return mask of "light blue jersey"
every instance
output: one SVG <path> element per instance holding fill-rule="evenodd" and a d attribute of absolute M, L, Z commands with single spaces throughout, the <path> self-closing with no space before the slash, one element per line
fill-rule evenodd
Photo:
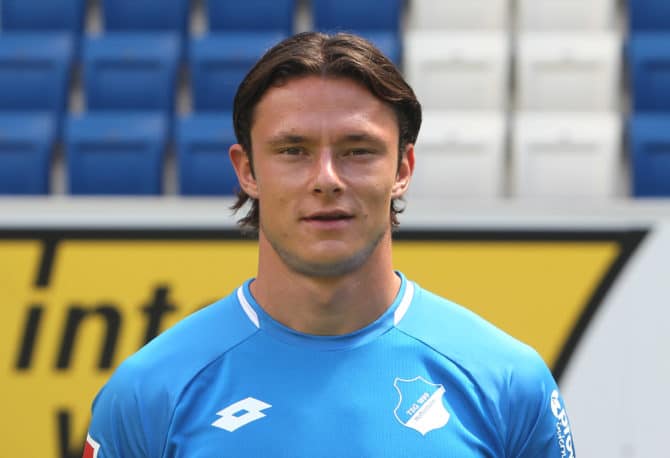
<path fill-rule="evenodd" d="M 247 282 L 231 295 L 194 314 L 167 330 L 122 364 L 96 398 L 85 457 L 167 457 L 212 458 L 239 457 L 332 458 L 469 457 L 549 458 L 574 457 L 569 422 L 552 376 L 538 354 L 469 311 L 427 291 L 402 276 L 402 286 L 395 301 L 383 316 L 367 327 L 349 335 L 329 337 L 307 335 L 291 330 L 272 319 L 253 299 Z"/>

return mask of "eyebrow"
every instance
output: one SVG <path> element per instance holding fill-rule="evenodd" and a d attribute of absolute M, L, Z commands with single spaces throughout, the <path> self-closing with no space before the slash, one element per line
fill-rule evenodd
<path fill-rule="evenodd" d="M 271 146 L 279 146 L 289 144 L 298 144 L 303 143 L 308 139 L 304 136 L 292 134 L 281 134 L 281 133 L 271 138 L 266 143 Z"/>
<path fill-rule="evenodd" d="M 380 143 L 384 141 L 376 136 L 365 133 L 356 133 L 352 134 L 344 135 L 343 140 L 346 142 L 363 142 Z"/>
<path fill-rule="evenodd" d="M 292 134 L 283 134 L 281 133 L 267 140 L 267 144 L 271 146 L 277 146 L 289 144 L 300 144 L 308 141 L 308 137 L 302 135 Z M 367 142 L 380 144 L 384 141 L 376 136 L 365 133 L 354 133 L 350 134 L 346 134 L 337 141 L 343 143 L 354 143 Z"/>

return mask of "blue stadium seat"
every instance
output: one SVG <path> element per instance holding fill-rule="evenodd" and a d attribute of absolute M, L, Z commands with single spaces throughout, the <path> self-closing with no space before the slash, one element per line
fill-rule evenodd
<path fill-rule="evenodd" d="M 628 45 L 628 55 L 629 59 L 634 111 L 670 111 L 670 33 L 638 33 L 631 36 Z"/>
<path fill-rule="evenodd" d="M 162 110 L 169 114 L 174 110 L 175 100 L 177 71 L 179 59 L 179 34 L 169 32 L 157 33 L 120 33 L 112 32 L 104 35 L 87 39 L 84 43 L 84 85 L 88 110 Z"/>
<path fill-rule="evenodd" d="M 180 57 L 187 42 L 189 27 L 189 0 L 102 0 L 102 11 L 104 19 L 105 28 L 107 32 L 117 31 L 158 32 L 176 32 L 180 38 Z"/>
<path fill-rule="evenodd" d="M 649 31 L 666 31 L 670 30 L 670 2 L 667 0 L 628 0 L 628 4 L 630 29 L 634 31 L 648 30 Z"/>
<path fill-rule="evenodd" d="M 312 0 L 314 29 L 326 32 L 345 31 L 356 33 L 370 40 L 397 65 L 401 66 L 402 52 L 402 42 L 400 34 L 401 17 L 403 4 L 402 0 L 387 0 L 382 3 L 376 0 Z"/>
<path fill-rule="evenodd" d="M 69 118 L 66 126 L 65 141 L 67 149 L 67 169 L 69 181 L 69 193 L 74 194 L 113 195 L 158 195 L 162 190 L 163 160 L 168 138 L 168 121 L 166 116 L 155 112 L 98 112 Z"/>
<path fill-rule="evenodd" d="M 207 15 L 209 19 L 209 31 L 237 31 L 270 30 L 280 31 L 288 36 L 293 33 L 294 26 L 295 0 L 207 0 Z"/>
<path fill-rule="evenodd" d="M 71 76 L 73 52 L 72 40 L 69 34 L 54 32 L 32 33 L 11 32 L 0 34 L 0 110 L 50 111 L 60 116 L 66 107 L 69 83 Z"/>
<path fill-rule="evenodd" d="M 232 124 L 232 113 L 227 112 L 219 113 L 204 113 L 191 115 L 179 120 L 176 129 L 176 141 L 179 176 L 179 193 L 183 195 L 233 195 L 238 186 L 238 182 L 228 155 L 229 147 L 236 142 Z"/>
<path fill-rule="evenodd" d="M 141 31 L 169 31 L 180 32 L 183 36 L 187 33 L 189 22 L 189 0 L 102 0 L 102 10 L 106 31 L 128 31 L 132 30 Z"/>
<path fill-rule="evenodd" d="M 382 30 L 398 32 L 400 28 L 400 21 L 402 9 L 402 0 L 386 0 L 382 2 L 375 0 L 312 0 L 314 28 L 318 30 L 337 30 L 341 29 L 357 31 L 370 30 Z"/>
<path fill-rule="evenodd" d="M 49 175 L 51 159 L 56 138 L 56 120 L 52 113 L 0 112 L 0 194 L 49 194 Z"/>
<path fill-rule="evenodd" d="M 192 40 L 189 52 L 193 104 L 195 111 L 232 111 L 234 95 L 240 82 L 253 65 L 264 52 L 287 36 L 281 32 L 226 32 L 208 34 Z"/>
<path fill-rule="evenodd" d="M 3 0 L 0 2 L 2 26 L 4 30 L 47 31 L 64 31 L 80 35 L 83 29 L 85 6 L 85 0 Z"/>
<path fill-rule="evenodd" d="M 632 164 L 633 195 L 637 197 L 670 197 L 670 113 L 666 114 L 635 114 L 629 121 L 629 138 Z"/>

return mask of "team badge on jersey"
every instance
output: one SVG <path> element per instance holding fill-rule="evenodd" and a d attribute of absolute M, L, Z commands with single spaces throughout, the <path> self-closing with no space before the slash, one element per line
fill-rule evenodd
<path fill-rule="evenodd" d="M 82 458 L 97 458 L 99 449 L 100 449 L 100 444 L 94 440 L 91 436 L 87 434 L 84 450 Z"/>
<path fill-rule="evenodd" d="M 443 398 L 445 390 L 442 385 L 429 382 L 422 377 L 418 376 L 412 379 L 395 378 L 394 386 L 398 392 L 400 399 L 394 411 L 395 416 L 402 425 L 414 429 L 425 436 L 428 432 L 443 427 L 448 423 L 450 416 L 444 405 Z"/>

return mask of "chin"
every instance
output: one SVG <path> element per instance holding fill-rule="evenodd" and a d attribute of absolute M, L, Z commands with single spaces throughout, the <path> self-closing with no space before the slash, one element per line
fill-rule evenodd
<path fill-rule="evenodd" d="M 289 269 L 300 274 L 313 277 L 337 277 L 353 273 L 360 269 L 371 257 L 379 245 L 386 232 L 381 232 L 377 237 L 362 244 L 354 245 L 351 241 L 343 240 L 326 240 L 307 242 L 295 250 L 279 243 L 275 243 L 275 239 L 267 238 L 274 251 Z"/>
<path fill-rule="evenodd" d="M 355 258 L 351 258 L 343 261 L 335 262 L 325 262 L 321 261 L 317 262 L 305 262 L 289 264 L 289 267 L 296 272 L 306 276 L 320 278 L 329 278 L 340 277 L 354 272 L 363 264 Z"/>
<path fill-rule="evenodd" d="M 335 256 L 334 250 L 326 250 L 328 249 L 310 253 L 309 258 L 293 255 L 286 252 L 278 252 L 284 263 L 292 270 L 303 275 L 314 277 L 336 277 L 346 275 L 354 272 L 360 268 L 370 257 L 372 250 L 362 250 L 352 253 L 343 253 L 339 256 Z"/>

